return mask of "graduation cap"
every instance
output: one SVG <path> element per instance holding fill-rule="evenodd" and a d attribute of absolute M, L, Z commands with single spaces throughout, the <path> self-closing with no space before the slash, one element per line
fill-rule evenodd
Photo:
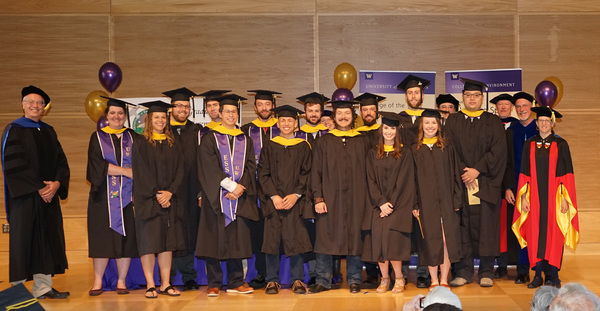
<path fill-rule="evenodd" d="M 532 107 L 531 110 L 536 113 L 537 117 L 537 118 L 542 117 L 550 117 L 553 122 L 558 118 L 562 118 L 562 114 L 561 114 L 557 111 L 549 107 Z"/>
<path fill-rule="evenodd" d="M 332 106 L 334 109 L 341 108 L 349 108 L 353 109 L 356 102 L 352 101 L 342 100 L 339 100 L 335 101 L 331 101 Z"/>
<path fill-rule="evenodd" d="M 460 79 L 463 84 L 464 84 L 463 93 L 466 91 L 479 91 L 483 93 L 483 92 L 485 88 L 486 94 L 486 112 L 489 108 L 488 99 L 489 95 L 488 91 L 488 87 L 486 83 L 479 81 L 461 77 Z"/>
<path fill-rule="evenodd" d="M 382 96 L 366 92 L 362 94 L 355 98 L 356 99 L 354 100 L 359 102 L 361 107 L 363 106 L 367 106 L 372 105 L 378 106 L 378 103 L 387 98 Z"/>
<path fill-rule="evenodd" d="M 414 87 L 418 87 L 422 90 L 426 88 L 426 87 L 430 85 L 431 81 L 411 74 L 409 74 L 406 78 L 399 83 L 396 88 L 399 90 L 406 92 L 406 90 L 407 90 Z"/>
<path fill-rule="evenodd" d="M 309 103 L 313 104 L 317 103 L 321 105 L 322 106 L 324 106 L 325 102 L 326 102 L 331 99 L 327 97 L 322 94 L 315 92 L 311 92 L 313 93 L 306 94 L 301 96 L 296 99 L 300 101 L 304 104 L 309 104 Z"/>
<path fill-rule="evenodd" d="M 445 103 L 449 103 L 453 104 L 456 110 L 458 110 L 459 104 L 459 102 L 453 95 L 449 94 L 440 94 L 436 99 L 436 106 L 439 108 L 441 104 Z"/>
<path fill-rule="evenodd" d="M 39 95 L 43 98 L 44 102 L 44 106 L 48 105 L 50 102 L 50 98 L 44 91 L 39 88 L 32 85 L 26 87 L 24 87 L 21 92 L 21 99 L 30 94 L 35 94 Z"/>
<path fill-rule="evenodd" d="M 139 104 L 140 105 L 148 108 L 148 113 L 161 112 L 167 113 L 169 109 L 170 108 L 174 107 L 173 105 L 159 100 L 154 100 L 156 101 L 152 101 Z"/>
<path fill-rule="evenodd" d="M 297 118 L 299 114 L 303 113 L 304 112 L 292 106 L 288 105 L 283 105 L 283 106 L 272 108 L 271 111 L 275 112 L 278 116 L 279 117 L 288 117 Z"/>
<path fill-rule="evenodd" d="M 441 111 L 436 109 L 432 109 L 426 108 L 422 111 L 421 117 L 430 117 L 441 118 Z"/>
<path fill-rule="evenodd" d="M 504 93 L 495 97 L 491 100 L 490 101 L 491 103 L 496 104 L 500 101 L 503 100 L 507 100 L 514 104 L 513 98 L 510 94 Z"/>
<path fill-rule="evenodd" d="M 118 99 L 100 95 L 100 97 L 107 99 L 108 99 L 107 104 L 107 108 L 113 106 L 122 108 L 125 112 L 128 123 L 128 127 L 131 127 L 131 123 L 127 106 L 128 105 L 136 107 L 137 105 Z"/>
<path fill-rule="evenodd" d="M 195 104 L 193 100 L 193 97 L 197 95 L 186 87 L 182 87 L 177 89 L 163 92 L 164 95 L 171 98 L 171 103 L 175 102 L 176 101 L 191 101 L 192 105 L 192 111 L 194 119 L 195 117 Z"/>
<path fill-rule="evenodd" d="M 203 117 L 207 116 L 206 115 L 206 105 L 208 101 L 218 101 L 220 97 L 221 97 L 226 93 L 232 91 L 230 90 L 210 90 L 203 93 L 199 94 L 196 95 L 204 97 L 203 104 Z"/>
<path fill-rule="evenodd" d="M 322 116 L 331 117 L 332 115 L 332 111 L 330 110 L 324 110 L 322 114 Z"/>
<path fill-rule="evenodd" d="M 512 96 L 512 103 L 515 104 L 518 99 L 525 99 L 532 103 L 534 102 L 534 97 L 528 93 L 524 92 L 518 92 Z"/>
<path fill-rule="evenodd" d="M 240 106 L 243 100 L 246 100 L 247 98 L 242 97 L 236 94 L 227 94 L 218 98 L 219 103 L 221 107 L 228 105 L 236 106 L 238 108 L 238 112 L 240 110 Z"/>
<path fill-rule="evenodd" d="M 276 96 L 274 95 L 282 94 L 282 93 L 274 91 L 264 90 L 248 90 L 248 92 L 255 93 L 255 100 L 259 99 L 272 101 L 274 108 L 276 105 Z"/>
<path fill-rule="evenodd" d="M 399 127 L 401 118 L 400 117 L 397 113 L 384 111 L 380 111 L 379 114 L 382 118 L 382 123 L 391 127 Z"/>

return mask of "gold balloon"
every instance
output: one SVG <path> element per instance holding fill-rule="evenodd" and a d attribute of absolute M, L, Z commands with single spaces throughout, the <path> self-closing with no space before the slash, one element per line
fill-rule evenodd
<path fill-rule="evenodd" d="M 84 104 L 85 110 L 89 117 L 95 122 L 97 122 L 99 118 L 103 115 L 105 110 L 107 106 L 107 99 L 100 97 L 103 96 L 109 97 L 105 92 L 99 90 L 95 90 L 88 94 Z"/>
<path fill-rule="evenodd" d="M 562 82 L 559 78 L 554 76 L 551 76 L 544 79 L 545 81 L 549 81 L 553 83 L 556 86 L 557 90 L 557 94 L 558 94 L 557 98 L 555 102 L 552 106 L 552 108 L 554 108 L 562 98 L 564 89 L 563 86 Z"/>
<path fill-rule="evenodd" d="M 357 72 L 353 65 L 346 63 L 341 63 L 335 68 L 334 73 L 334 82 L 337 88 L 345 88 L 351 90 L 355 84 L 357 79 Z"/>

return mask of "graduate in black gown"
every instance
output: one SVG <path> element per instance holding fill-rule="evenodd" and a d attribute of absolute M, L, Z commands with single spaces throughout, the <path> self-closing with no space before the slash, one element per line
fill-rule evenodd
<path fill-rule="evenodd" d="M 412 147 L 415 164 L 418 199 L 418 209 L 413 210 L 413 214 L 420 222 L 419 232 L 413 232 L 419 241 L 419 264 L 428 266 L 432 281 L 430 290 L 439 285 L 449 287 L 448 279 L 451 263 L 461 260 L 460 226 L 460 219 L 457 211 L 462 207 L 463 193 L 463 185 L 458 167 L 458 160 L 457 155 L 452 146 L 442 137 L 441 122 L 442 118 L 438 110 L 425 109 L 420 117 L 416 143 Z M 441 276 L 438 280 L 438 267 Z"/>
<path fill-rule="evenodd" d="M 133 153 L 134 199 L 136 210 L 136 224 L 138 248 L 143 269 L 147 284 L 146 298 L 156 298 L 157 294 L 154 281 L 155 257 L 157 253 L 161 284 L 159 293 L 171 296 L 179 296 L 180 292 L 170 285 L 170 273 L 173 252 L 186 250 L 186 236 L 184 230 L 184 198 L 179 196 L 178 192 L 184 177 L 184 160 L 181 146 L 177 145 L 174 136 L 169 127 L 168 108 L 173 106 L 160 101 L 155 101 L 141 104 L 149 108 L 144 129 L 143 138 L 135 140 Z"/>
<path fill-rule="evenodd" d="M 133 140 L 143 138 L 132 130 L 124 127 L 127 116 L 127 102 L 110 98 L 107 103 L 105 115 L 109 125 L 91 134 L 88 151 L 87 174 L 86 178 L 91 184 L 88 203 L 87 221 L 89 248 L 89 257 L 93 258 L 94 274 L 94 283 L 89 292 L 90 297 L 102 294 L 102 281 L 109 258 L 115 258 L 118 272 L 117 294 L 128 294 L 125 281 L 132 257 L 138 257 L 133 201 L 133 181 L 132 160 Z"/>
<path fill-rule="evenodd" d="M 220 107 L 218 99 L 231 90 L 210 90 L 205 92 L 197 95 L 203 97 L 203 109 L 202 113 L 204 118 L 208 114 L 211 121 L 198 132 L 198 146 L 202 136 L 215 127 L 221 123 L 219 112 Z"/>
<path fill-rule="evenodd" d="M 187 119 L 191 116 L 191 109 L 195 108 L 193 97 L 197 94 L 184 87 L 162 93 L 170 98 L 173 106 L 171 110 L 169 123 L 177 145 L 181 146 L 183 153 L 184 165 L 184 177 L 180 187 L 178 194 L 182 200 L 182 205 L 184 209 L 184 231 L 186 235 L 187 244 L 185 252 L 174 253 L 173 258 L 171 272 L 171 284 L 173 281 L 178 271 L 181 274 L 184 290 L 197 290 L 199 287 L 196 281 L 197 276 L 197 272 L 194 268 L 194 257 L 200 212 L 199 204 L 200 184 L 198 180 L 197 151 L 199 130 L 203 127 Z"/>
<path fill-rule="evenodd" d="M 370 144 L 371 144 L 369 148 L 374 148 L 379 141 L 378 133 L 377 131 L 381 125 L 377 123 L 379 108 L 378 104 L 386 98 L 382 96 L 366 92 L 360 95 L 354 99 L 359 102 L 359 110 L 360 116 L 363 121 L 363 125 L 355 129 L 368 137 Z"/>
<path fill-rule="evenodd" d="M 33 295 L 39 299 L 46 298 L 66 298 L 70 292 L 60 292 L 52 288 L 52 274 L 63 274 L 68 265 L 65 250 L 65 243 L 60 199 L 67 199 L 70 174 L 67 160 L 53 127 L 41 121 L 45 109 L 50 103 L 50 97 L 42 90 L 34 86 L 29 86 L 22 89 L 21 96 L 24 116 L 13 121 L 6 126 L 2 135 L 2 161 L 4 177 L 5 203 L 7 219 L 11 227 L 9 249 L 9 281 L 15 285 L 33 277 L 34 283 L 32 289 Z"/>
<path fill-rule="evenodd" d="M 227 293 L 251 294 L 254 289 L 245 285 L 242 259 L 252 257 L 249 222 L 255 222 L 259 219 L 256 204 L 256 163 L 251 139 L 236 127 L 241 103 L 244 98 L 234 94 L 228 94 L 219 99 L 220 104 L 221 124 L 203 136 L 198 152 L 199 176 L 203 191 L 201 214 L 196 249 L 196 257 L 205 257 L 208 283 L 207 297 L 218 297 L 224 280 L 220 262 L 225 261 L 227 265 Z"/>
<path fill-rule="evenodd" d="M 402 144 L 400 130 L 400 118 L 396 113 L 388 112 L 379 112 L 382 116 L 382 125 L 377 131 L 378 142 L 375 148 L 370 149 L 367 158 L 368 191 L 370 195 L 370 203 L 364 217 L 370 220 L 365 234 L 361 260 L 369 262 L 377 262 L 382 276 L 381 281 L 376 291 L 380 293 L 386 292 L 390 284 L 389 265 L 392 265 L 395 275 L 395 283 L 391 292 L 398 293 L 403 292 L 405 284 L 402 268 L 402 261 L 410 260 L 411 243 L 410 234 L 412 230 L 412 219 L 411 212 L 416 203 L 416 191 L 414 187 L 414 164 L 411 150 Z"/>
<path fill-rule="evenodd" d="M 316 92 L 311 92 L 313 93 L 306 94 L 297 98 L 304 106 L 304 112 L 306 123 L 300 127 L 298 131 L 295 132 L 295 137 L 307 140 L 310 145 L 312 145 L 316 139 L 326 134 L 330 130 L 325 125 L 321 123 L 322 115 L 324 111 L 324 105 L 329 99 L 328 97 Z"/>
<path fill-rule="evenodd" d="M 301 254 L 311 251 L 312 247 L 303 218 L 314 218 L 314 214 L 311 201 L 307 199 L 309 174 L 311 166 L 311 149 L 309 143 L 303 139 L 294 137 L 294 130 L 297 125 L 297 118 L 302 111 L 288 105 L 284 105 L 273 109 L 277 113 L 278 119 L 278 127 L 281 133 L 270 141 L 266 142 L 262 150 L 257 172 L 263 191 L 267 197 L 267 204 L 262 207 L 265 225 L 263 246 L 262 250 L 266 257 L 267 278 L 266 294 L 278 294 L 279 286 L 280 248 L 290 260 L 291 279 L 290 284 L 294 293 L 305 294 L 307 289 L 304 283 L 304 268 Z"/>
<path fill-rule="evenodd" d="M 415 142 L 418 125 L 417 121 L 423 111 L 422 107 L 424 95 L 424 90 L 430 85 L 431 81 L 411 74 L 409 74 L 406 78 L 397 85 L 397 89 L 405 93 L 405 100 L 408 108 L 398 114 L 401 116 L 401 125 L 404 130 L 403 134 L 404 144 L 410 146 Z"/>

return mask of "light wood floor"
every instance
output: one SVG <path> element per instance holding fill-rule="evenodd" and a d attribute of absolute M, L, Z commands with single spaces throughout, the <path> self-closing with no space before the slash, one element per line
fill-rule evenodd
<path fill-rule="evenodd" d="M 288 289 L 281 290 L 278 296 L 266 295 L 263 289 L 249 295 L 228 294 L 222 293 L 220 297 L 210 299 L 206 295 L 206 286 L 201 287 L 199 291 L 186 291 L 179 297 L 162 296 L 152 300 L 144 298 L 144 290 L 134 290 L 128 295 L 119 296 L 114 292 L 105 292 L 97 297 L 89 297 L 87 293 L 93 280 L 92 264 L 72 264 L 67 273 L 54 277 L 54 287 L 60 290 L 72 292 L 70 298 L 63 300 L 40 300 L 42 306 L 47 310 L 221 310 L 275 310 L 279 311 L 290 310 L 401 310 L 404 303 L 417 294 L 427 294 L 427 289 L 417 289 L 414 283 L 409 284 L 403 294 L 378 294 L 371 290 L 364 290 L 359 294 L 350 294 L 344 282 L 342 288 L 313 295 L 295 295 Z M 474 283 L 453 290 L 461 300 L 464 310 L 530 310 L 529 302 L 534 292 L 523 285 L 515 285 L 512 280 L 498 280 L 493 288 L 482 288 Z M 591 255 L 564 256 L 563 270 L 559 273 L 563 283 L 578 281 L 595 293 L 600 295 L 600 257 Z M 9 285 L 8 280 L 8 267 L 6 263 L 0 263 L 0 290 L 6 289 Z M 516 271 L 509 267 L 509 277 L 514 278 Z M 414 269 L 411 268 L 410 281 L 415 280 Z M 32 282 L 27 282 L 27 287 L 31 288 Z"/>

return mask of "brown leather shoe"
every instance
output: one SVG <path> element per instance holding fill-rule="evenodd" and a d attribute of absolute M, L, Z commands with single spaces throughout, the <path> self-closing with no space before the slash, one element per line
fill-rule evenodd
<path fill-rule="evenodd" d="M 215 287 L 211 288 L 210 287 L 207 291 L 207 296 L 210 297 L 218 297 L 220 295 L 220 291 L 219 288 Z"/>
<path fill-rule="evenodd" d="M 305 284 L 301 281 L 300 280 L 296 280 L 293 284 L 291 289 L 293 290 L 291 291 L 297 294 L 306 294 L 307 292 L 307 288 Z"/>
<path fill-rule="evenodd" d="M 227 293 L 231 293 L 248 294 L 253 293 L 254 289 L 252 287 L 248 287 L 244 285 L 242 285 L 238 287 L 233 289 L 227 289 Z"/>
<path fill-rule="evenodd" d="M 279 288 L 281 287 L 279 283 L 275 282 L 269 282 L 266 287 L 265 292 L 267 294 L 278 294 Z"/>

